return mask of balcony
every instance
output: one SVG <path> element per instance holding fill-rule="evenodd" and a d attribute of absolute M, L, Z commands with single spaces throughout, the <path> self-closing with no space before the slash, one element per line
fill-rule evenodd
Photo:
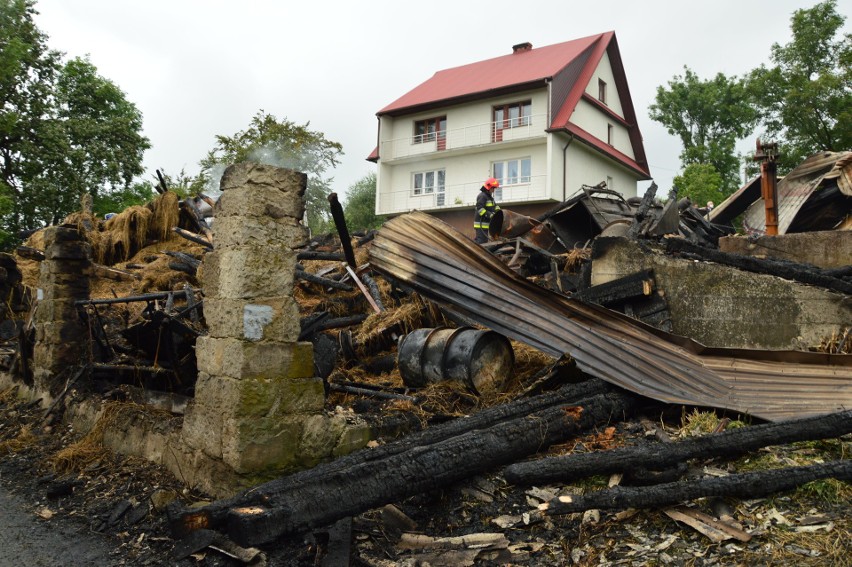
<path fill-rule="evenodd" d="M 491 122 L 417 136 L 411 136 L 379 142 L 380 159 L 386 162 L 443 152 L 477 148 L 493 144 L 502 144 L 544 137 L 547 125 L 547 114 L 540 114 L 527 117 L 515 118 L 497 122 Z"/>
<path fill-rule="evenodd" d="M 482 183 L 481 181 L 452 185 L 446 185 L 443 192 L 435 191 L 415 196 L 410 188 L 395 189 L 377 194 L 377 210 L 379 215 L 406 213 L 415 210 L 430 211 L 474 206 Z M 502 205 L 515 202 L 543 201 L 549 198 L 547 179 L 546 175 L 530 177 L 528 183 L 508 184 L 500 189 L 503 193 L 496 195 L 498 204 Z"/>

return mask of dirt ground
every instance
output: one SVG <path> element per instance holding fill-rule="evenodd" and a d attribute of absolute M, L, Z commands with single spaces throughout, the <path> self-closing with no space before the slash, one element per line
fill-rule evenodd
<path fill-rule="evenodd" d="M 440 490 L 409 498 L 393 506 L 411 521 L 410 532 L 433 538 L 449 538 L 473 534 L 490 534 L 489 538 L 503 538 L 500 551 L 457 551 L 412 548 L 389 520 L 388 510 L 371 510 L 351 520 L 352 540 L 349 564 L 365 566 L 428 565 L 852 565 L 848 542 L 852 527 L 849 501 L 851 485 L 831 480 L 812 483 L 795 491 L 757 500 L 701 500 L 686 505 L 709 514 L 729 513 L 732 522 L 750 534 L 749 541 L 726 540 L 718 543 L 667 516 L 663 510 L 595 511 L 549 518 L 536 512 L 537 505 L 559 494 L 576 493 L 605 487 L 609 479 L 597 476 L 573 486 L 511 487 L 497 471 Z M 170 473 L 147 462 L 92 448 L 82 469 L 72 467 L 66 450 L 83 436 L 60 423 L 44 426 L 44 410 L 4 392 L 0 397 L 0 502 L 4 511 L 0 525 L 0 564 L 42 565 L 209 566 L 244 565 L 214 543 L 190 553 L 185 541 L 174 541 L 169 530 L 164 507 L 173 500 L 185 505 L 207 501 L 205 496 L 186 489 Z M 691 463 L 690 476 L 725 473 L 849 458 L 852 439 L 846 438 L 767 449 L 732 463 L 710 461 Z M 334 542 L 325 529 L 313 533 L 286 537 L 252 552 L 250 565 L 310 566 L 339 564 L 331 552 Z M 615 425 L 550 450 L 551 454 L 604 449 L 614 446 L 655 442 L 646 425 L 637 421 Z M 676 439 L 718 426 L 716 414 L 684 409 L 677 420 L 670 407 L 651 421 Z"/>

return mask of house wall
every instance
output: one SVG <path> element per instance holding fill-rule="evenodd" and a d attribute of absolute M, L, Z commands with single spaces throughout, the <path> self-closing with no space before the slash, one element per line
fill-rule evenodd
<path fill-rule="evenodd" d="M 635 175 L 606 158 L 580 141 L 575 139 L 571 144 L 567 151 L 565 179 L 567 193 L 566 197 L 570 197 L 580 189 L 582 185 L 596 185 L 603 181 L 607 181 L 607 177 L 612 177 L 612 183 L 609 188 L 618 191 L 626 198 L 637 196 L 637 180 Z"/>
<path fill-rule="evenodd" d="M 607 100 L 606 104 L 614 113 L 623 118 L 624 114 L 621 104 L 620 98 L 616 90 L 616 84 L 612 69 L 611 63 L 607 53 L 605 53 L 596 69 L 592 78 L 586 88 L 586 93 L 595 99 L 598 99 L 598 80 L 601 79 L 607 84 Z"/>
<path fill-rule="evenodd" d="M 581 99 L 578 104 L 571 119 L 573 123 L 602 141 L 607 143 L 608 131 L 608 125 L 612 125 L 613 129 L 611 144 L 615 149 L 635 160 L 635 158 L 628 130 L 623 124 L 608 116 L 589 102 Z"/>
<path fill-rule="evenodd" d="M 529 157 L 531 161 L 531 183 L 502 188 L 502 201 L 509 202 L 547 200 L 551 198 L 546 128 L 548 110 L 547 89 L 540 89 L 488 100 L 394 118 L 381 117 L 380 158 L 377 174 L 377 190 L 376 213 L 384 215 L 418 210 L 433 210 L 438 207 L 436 194 L 412 195 L 413 173 L 443 169 L 446 175 L 444 209 L 472 206 L 483 182 L 491 173 L 491 165 L 494 161 Z M 504 130 L 503 142 L 497 143 L 491 141 L 493 105 L 532 99 L 533 123 L 530 128 L 524 127 Z M 437 151 L 435 142 L 413 143 L 414 121 L 447 115 L 447 150 Z"/>

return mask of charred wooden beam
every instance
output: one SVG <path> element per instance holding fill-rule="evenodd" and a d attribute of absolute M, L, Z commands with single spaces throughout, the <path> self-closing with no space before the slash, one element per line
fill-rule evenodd
<path fill-rule="evenodd" d="M 164 176 L 158 168 L 156 174 L 158 178 L 159 183 L 155 185 L 155 189 L 161 194 L 165 194 L 168 190 L 167 184 Z"/>
<path fill-rule="evenodd" d="M 165 254 L 178 260 L 182 263 L 187 265 L 197 270 L 201 265 L 201 261 L 188 254 L 182 252 L 174 251 L 164 251 Z"/>
<path fill-rule="evenodd" d="M 184 210 L 185 210 L 191 221 L 199 230 L 204 236 L 207 241 L 211 244 L 213 243 L 213 234 L 211 229 L 193 200 L 189 198 L 181 200 L 181 203 Z"/>
<path fill-rule="evenodd" d="M 328 196 L 332 217 L 339 235 L 347 264 L 354 269 L 357 267 L 349 233 L 345 221 L 343 209 L 339 201 L 336 193 L 333 192 Z"/>
<path fill-rule="evenodd" d="M 560 515 L 595 509 L 655 508 L 704 497 L 736 497 L 753 499 L 793 489 L 812 481 L 829 478 L 846 481 L 852 480 L 852 459 L 827 463 L 738 474 L 717 478 L 707 478 L 685 482 L 680 481 L 649 487 L 639 488 L 618 486 L 583 495 L 561 496 L 539 506 L 549 515 Z"/>
<path fill-rule="evenodd" d="M 170 297 L 184 297 L 187 292 L 180 290 L 176 291 L 162 292 L 157 292 L 134 296 L 130 296 L 117 298 L 89 299 L 75 301 L 75 305 L 79 306 L 92 305 L 102 305 L 126 303 L 145 301 L 152 301 L 162 299 L 167 299 Z"/>
<path fill-rule="evenodd" d="M 325 330 L 346 327 L 359 324 L 367 318 L 369 314 L 359 314 L 337 318 L 329 318 L 327 312 L 324 317 L 315 320 L 305 321 L 300 333 L 299 340 L 306 340 L 312 335 L 318 332 Z"/>
<path fill-rule="evenodd" d="M 283 494 L 272 495 L 256 489 L 255 493 L 266 497 L 265 501 L 246 506 L 235 506 L 229 511 L 227 519 L 228 535 L 241 545 L 254 545 L 269 542 L 285 534 L 300 532 L 329 524 L 343 518 L 426 491 L 440 488 L 521 458 L 623 415 L 631 409 L 632 399 L 622 394 L 607 394 L 585 399 L 573 407 L 559 406 L 450 438 L 444 441 L 415 448 L 379 461 L 373 461 L 323 477 L 321 482 L 303 484 Z"/>
<path fill-rule="evenodd" d="M 353 287 L 349 284 L 326 278 L 320 277 L 302 270 L 295 270 L 295 277 L 304 281 L 321 285 L 324 287 L 331 288 L 343 291 L 352 291 Z"/>
<path fill-rule="evenodd" d="M 318 465 L 312 469 L 277 479 L 231 498 L 214 503 L 199 509 L 170 511 L 170 522 L 174 534 L 181 536 L 190 531 L 203 528 L 221 528 L 225 523 L 229 510 L 236 506 L 245 506 L 285 498 L 291 493 L 309 485 L 323 485 L 327 479 L 339 478 L 348 471 L 358 471 L 365 467 L 382 468 L 389 459 L 421 450 L 478 431 L 485 431 L 500 423 L 512 422 L 555 407 L 560 407 L 612 391 L 612 387 L 600 380 L 590 380 L 583 383 L 566 386 L 556 391 L 488 408 L 463 419 L 458 419 L 417 432 L 374 448 L 360 450 L 332 461 Z"/>
<path fill-rule="evenodd" d="M 92 264 L 91 268 L 94 275 L 100 277 L 117 281 L 131 281 L 140 279 L 139 275 L 128 271 L 102 265 L 98 264 Z"/>
<path fill-rule="evenodd" d="M 721 433 L 692 438 L 680 442 L 627 447 L 608 451 L 561 456 L 514 464 L 506 468 L 504 475 L 507 481 L 514 484 L 534 484 L 554 482 L 570 482 L 595 474 L 609 474 L 637 469 L 663 469 L 692 458 L 720 457 L 733 458 L 765 446 L 836 437 L 852 432 L 852 410 L 820 416 L 781 422 L 776 422 L 729 430 Z"/>
<path fill-rule="evenodd" d="M 171 230 L 180 236 L 194 243 L 199 244 L 209 249 L 213 249 L 212 243 L 206 239 L 196 234 L 181 228 L 177 227 L 173 227 Z"/>
<path fill-rule="evenodd" d="M 297 260 L 320 260 L 345 261 L 345 256 L 341 253 L 309 250 L 307 251 L 302 251 L 297 253 Z"/>
<path fill-rule="evenodd" d="M 828 275 L 821 269 L 788 261 L 755 258 L 737 254 L 728 253 L 696 245 L 685 240 L 676 238 L 666 239 L 666 252 L 671 253 L 678 253 L 756 273 L 773 275 L 807 284 L 819 286 L 848 295 L 852 295 L 852 284 L 839 278 Z"/>
<path fill-rule="evenodd" d="M 572 296 L 576 299 L 605 306 L 610 306 L 632 298 L 650 296 L 655 287 L 653 270 L 643 270 L 642 271 L 582 290 Z"/>

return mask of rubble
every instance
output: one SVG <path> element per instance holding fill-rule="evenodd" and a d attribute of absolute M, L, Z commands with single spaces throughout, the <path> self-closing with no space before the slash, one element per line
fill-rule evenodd
<path fill-rule="evenodd" d="M 642 201 L 627 202 L 597 186 L 538 219 L 520 218 L 505 210 L 502 223 L 514 226 L 481 248 L 418 213 L 397 217 L 375 233 L 348 235 L 335 194 L 329 201 L 339 234 L 294 239 L 292 288 L 299 321 L 294 344 L 310 343 L 322 400 L 321 419 L 364 423 L 345 450 L 263 484 L 259 475 L 253 487 L 192 510 L 190 495 L 179 495 L 168 511 L 170 535 L 163 539 L 176 563 L 206 556 L 248 562 L 271 559 L 286 548 L 304 558 L 341 557 L 378 565 L 385 561 L 556 563 L 588 563 L 666 553 L 683 560 L 691 551 L 659 534 L 659 514 L 694 527 L 716 544 L 734 539 L 745 547 L 724 551 L 747 561 L 772 544 L 750 504 L 742 504 L 725 520 L 690 507 L 658 508 L 721 494 L 737 495 L 744 503 L 824 478 L 849 479 L 842 452 L 849 443 L 846 429 L 831 430 L 817 438 L 770 435 L 760 443 L 785 445 L 784 454 L 796 455 L 806 438 L 833 441 L 829 464 L 786 460 L 766 475 L 740 469 L 766 445 L 738 445 L 739 454 L 721 456 L 703 448 L 648 473 L 620 476 L 618 482 L 635 483 L 598 492 L 574 477 L 539 479 L 551 487 L 532 497 L 509 484 L 533 456 L 574 454 L 617 459 L 616 446 L 629 445 L 650 454 L 640 418 L 660 415 L 658 431 L 671 430 L 681 407 L 713 408 L 744 426 L 721 435 L 735 436 L 777 424 L 745 426 L 750 420 L 786 422 L 796 417 L 839 419 L 849 406 L 848 328 L 840 324 L 795 352 L 710 346 L 676 335 L 680 315 L 662 257 L 691 262 L 695 269 L 710 262 L 735 270 L 796 279 L 797 284 L 842 297 L 849 294 L 848 274 L 836 268 L 736 257 L 716 249 L 731 232 L 673 194 L 662 204 L 651 190 Z M 228 216 L 206 221 L 220 207 L 207 196 L 180 200 L 165 188 L 151 206 L 132 208 L 104 222 L 84 212 L 67 220 L 63 229 L 79 233 L 91 249 L 88 296 L 52 310 L 80 322 L 87 359 L 63 368 L 62 386 L 41 410 L 41 423 L 59 427 L 65 411 L 85 398 L 132 405 L 134 411 L 116 410 L 112 423 L 180 424 L 198 402 L 199 368 L 194 349 L 234 327 L 228 311 L 215 308 L 224 299 L 207 286 L 223 233 L 228 246 L 256 242 L 268 218 L 285 219 L 301 210 L 269 188 L 258 188 L 269 200 L 249 198 L 236 187 L 219 199 L 240 200 L 258 220 L 242 224 Z M 38 232 L 4 264 L 10 309 L 2 326 L 5 371 L 32 385 L 31 349 L 38 343 L 32 316 L 39 264 L 62 257 L 48 250 Z M 636 245 L 649 262 L 603 282 L 599 269 L 607 241 Z M 450 371 L 446 344 L 467 330 L 501 337 L 485 351 L 464 352 L 455 367 L 466 371 Z M 144 512 L 124 497 L 101 515 L 105 530 Z M 106 442 L 96 435 L 58 461 L 66 472 L 86 476 L 74 462 Z M 732 478 L 720 483 L 694 472 L 698 462 L 726 466 Z M 402 357 L 403 346 L 420 335 L 444 338 L 439 346 L 418 345 L 416 358 Z M 849 533 L 843 506 L 830 505 L 833 531 Z M 606 502 L 645 509 L 618 517 Z M 24 451 L 4 432 L 2 450 Z M 64 478 L 52 489 L 76 491 L 74 481 Z M 595 465 L 592 478 L 615 471 Z M 569 512 L 567 500 L 589 502 Z M 317 437 L 329 438 L 330 428 L 317 427 Z M 497 372 L 487 364 L 503 356 Z M 695 552 L 707 546 L 692 538 Z"/>

